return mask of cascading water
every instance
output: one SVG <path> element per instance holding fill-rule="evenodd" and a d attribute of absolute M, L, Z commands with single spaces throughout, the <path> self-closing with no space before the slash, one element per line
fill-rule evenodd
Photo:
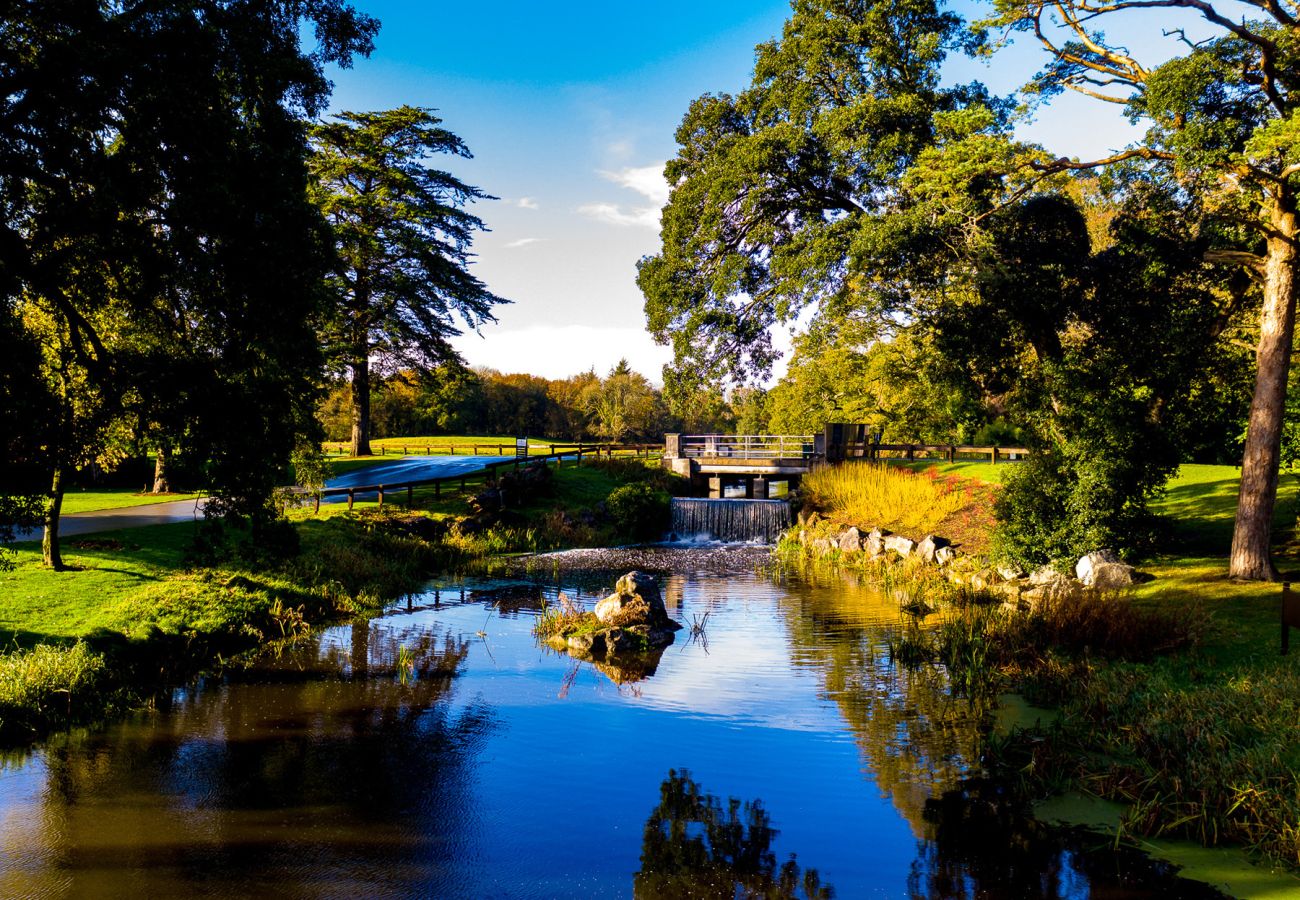
<path fill-rule="evenodd" d="M 790 502 L 783 500 L 673 498 L 672 503 L 672 530 L 678 538 L 687 540 L 699 537 L 723 541 L 760 541 L 764 543 L 775 543 L 783 531 L 790 526 L 792 517 Z"/>

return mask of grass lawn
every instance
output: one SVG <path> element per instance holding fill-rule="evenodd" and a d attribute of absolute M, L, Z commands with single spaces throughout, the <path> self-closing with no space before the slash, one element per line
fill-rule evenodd
<path fill-rule="evenodd" d="M 124 508 L 189 499 L 204 496 L 200 493 L 178 493 L 160 494 L 141 493 L 129 488 L 74 490 L 65 493 L 61 509 L 63 515 L 100 510 Z"/>
<path fill-rule="evenodd" d="M 985 461 L 958 461 L 951 463 L 940 460 L 918 460 L 910 461 L 898 459 L 884 460 L 890 465 L 903 467 L 918 471 L 936 470 L 940 475 L 951 475 L 993 484 L 1000 484 L 1008 472 L 1019 464 L 1014 461 L 1002 462 L 995 464 Z"/>

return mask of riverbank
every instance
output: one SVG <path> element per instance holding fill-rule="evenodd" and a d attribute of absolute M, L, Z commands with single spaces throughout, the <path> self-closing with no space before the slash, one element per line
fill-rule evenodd
<path fill-rule="evenodd" d="M 278 551 L 251 545 L 248 536 L 232 529 L 216 544 L 205 538 L 199 522 L 142 527 L 65 540 L 65 572 L 43 568 L 36 543 L 17 544 L 13 570 L 0 572 L 0 632 L 7 649 L 0 657 L 0 743 L 24 742 L 69 725 L 92 722 L 151 702 L 156 693 L 249 650 L 300 635 L 312 628 L 375 612 L 391 600 L 420 587 L 430 576 L 487 556 L 631 539 L 618 512 L 618 493 L 654 494 L 660 471 L 633 461 L 614 460 L 548 471 L 543 484 L 518 489 L 504 508 L 485 512 L 490 496 L 480 477 L 465 495 L 416 491 L 414 507 L 360 503 L 350 513 L 342 503 L 289 511 Z"/>
<path fill-rule="evenodd" d="M 1239 472 L 1235 467 L 1184 466 L 1154 509 L 1166 520 L 1162 552 L 1139 565 L 1146 578 L 1123 595 L 1066 600 L 1023 612 L 977 606 L 953 611 L 953 626 L 939 629 L 932 646 L 905 649 L 965 669 L 956 680 L 988 691 L 1019 690 L 1036 704 L 1054 706 L 1060 713 L 1049 726 L 1024 729 L 991 744 L 987 762 L 1004 779 L 1035 801 L 1071 790 L 1123 804 L 1119 833 L 1141 839 L 1185 839 L 1209 846 L 1242 846 L 1263 866 L 1300 870 L 1300 750 L 1294 740 L 1300 720 L 1300 662 L 1278 654 L 1279 584 L 1233 583 L 1226 575 Z M 1300 566 L 1293 541 L 1294 504 L 1283 502 L 1275 523 L 1279 567 L 1288 572 Z M 865 560 L 835 560 L 838 564 L 867 565 Z"/>

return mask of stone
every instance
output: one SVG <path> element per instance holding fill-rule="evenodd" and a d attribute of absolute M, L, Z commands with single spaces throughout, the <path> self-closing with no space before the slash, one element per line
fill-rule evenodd
<path fill-rule="evenodd" d="M 864 548 L 867 554 L 874 559 L 884 555 L 885 551 L 884 538 L 884 534 L 878 529 L 874 529 L 868 534 L 864 544 Z"/>
<path fill-rule="evenodd" d="M 567 640 L 567 646 L 570 652 L 595 656 L 602 656 L 607 652 L 606 632 L 593 632 L 589 633 L 570 635 Z"/>
<path fill-rule="evenodd" d="M 1111 564 L 1122 564 L 1117 554 L 1110 550 L 1099 550 L 1087 554 L 1080 558 L 1075 566 L 1075 576 L 1086 586 L 1093 586 L 1095 570 L 1102 565 Z"/>
<path fill-rule="evenodd" d="M 906 558 L 912 554 L 916 547 L 916 543 L 909 539 L 900 535 L 890 535 L 885 537 L 883 543 L 885 549 L 890 550 L 898 554 L 901 558 Z"/>
<path fill-rule="evenodd" d="M 1048 564 L 1037 569 L 1029 575 L 1029 583 L 1036 586 L 1054 582 L 1064 576 L 1057 570 Z"/>
<path fill-rule="evenodd" d="M 621 577 L 617 583 L 615 592 L 597 604 L 594 611 L 597 618 L 604 624 L 616 620 L 619 626 L 644 624 L 656 627 L 681 628 L 668 617 L 656 580 L 648 574 L 632 571 Z"/>
<path fill-rule="evenodd" d="M 1121 563 L 1104 562 L 1094 567 L 1090 573 L 1090 579 L 1083 582 L 1085 586 L 1101 590 L 1112 590 L 1134 584 L 1136 570 L 1131 566 Z"/>
<path fill-rule="evenodd" d="M 946 566 L 952 563 L 956 558 L 956 551 L 949 546 L 938 547 L 935 553 L 935 564 L 942 566 Z"/>
<path fill-rule="evenodd" d="M 1002 581 L 996 571 L 990 568 L 986 568 L 973 573 L 968 580 L 968 585 L 973 591 L 980 592 L 988 592 Z"/>
<path fill-rule="evenodd" d="M 615 627 L 607 630 L 604 635 L 605 639 L 606 653 L 610 655 L 624 654 L 639 649 L 639 643 L 630 631 Z"/>
<path fill-rule="evenodd" d="M 1005 581 L 1014 581 L 1026 577 L 1022 568 L 1013 564 L 1004 564 L 999 566 L 996 570 L 1001 578 Z"/>
<path fill-rule="evenodd" d="M 1055 573 L 1055 578 L 1035 584 L 1031 582 L 1031 587 L 1020 592 L 1020 600 L 1032 608 L 1044 602 L 1060 600 L 1072 596 L 1078 592 L 1080 584 L 1068 576 L 1060 573 Z"/>
<path fill-rule="evenodd" d="M 927 535 L 922 541 L 918 543 L 915 549 L 915 553 L 921 557 L 927 562 L 932 563 L 936 562 L 937 551 L 942 548 L 947 547 L 949 542 L 946 539 L 932 535 Z"/>
<path fill-rule="evenodd" d="M 828 555 L 832 552 L 833 545 L 830 541 L 824 538 L 818 538 L 813 540 L 811 546 L 814 556 L 819 557 L 824 557 Z"/>
<path fill-rule="evenodd" d="M 847 554 L 860 552 L 862 548 L 860 533 L 856 527 L 851 526 L 839 536 L 838 545 L 841 552 Z"/>

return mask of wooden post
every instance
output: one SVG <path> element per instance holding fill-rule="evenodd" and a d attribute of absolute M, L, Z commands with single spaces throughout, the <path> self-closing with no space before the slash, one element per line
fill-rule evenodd
<path fill-rule="evenodd" d="M 317 515 L 319 513 L 321 501 L 321 494 L 317 492 L 314 499 L 314 511 Z"/>
<path fill-rule="evenodd" d="M 354 501 L 354 489 L 350 488 L 348 490 L 348 508 L 350 512 L 353 509 Z"/>
<path fill-rule="evenodd" d="M 991 463 L 996 465 L 998 461 L 999 450 L 996 446 L 991 449 Z"/>
<path fill-rule="evenodd" d="M 431 449 L 430 447 L 426 445 L 426 456 L 431 455 Z"/>
<path fill-rule="evenodd" d="M 382 508 L 384 500 L 384 487 L 382 484 L 378 486 L 378 506 Z"/>
<path fill-rule="evenodd" d="M 915 448 L 913 444 L 908 444 L 906 452 L 907 456 L 906 458 L 910 461 L 913 461 L 915 458 Z"/>
<path fill-rule="evenodd" d="M 405 456 L 409 455 L 409 451 L 408 447 L 404 446 L 403 445 L 402 451 L 402 455 Z"/>
<path fill-rule="evenodd" d="M 477 457 L 479 454 L 479 450 L 478 445 L 474 445 L 473 448 L 474 453 L 473 455 Z"/>

